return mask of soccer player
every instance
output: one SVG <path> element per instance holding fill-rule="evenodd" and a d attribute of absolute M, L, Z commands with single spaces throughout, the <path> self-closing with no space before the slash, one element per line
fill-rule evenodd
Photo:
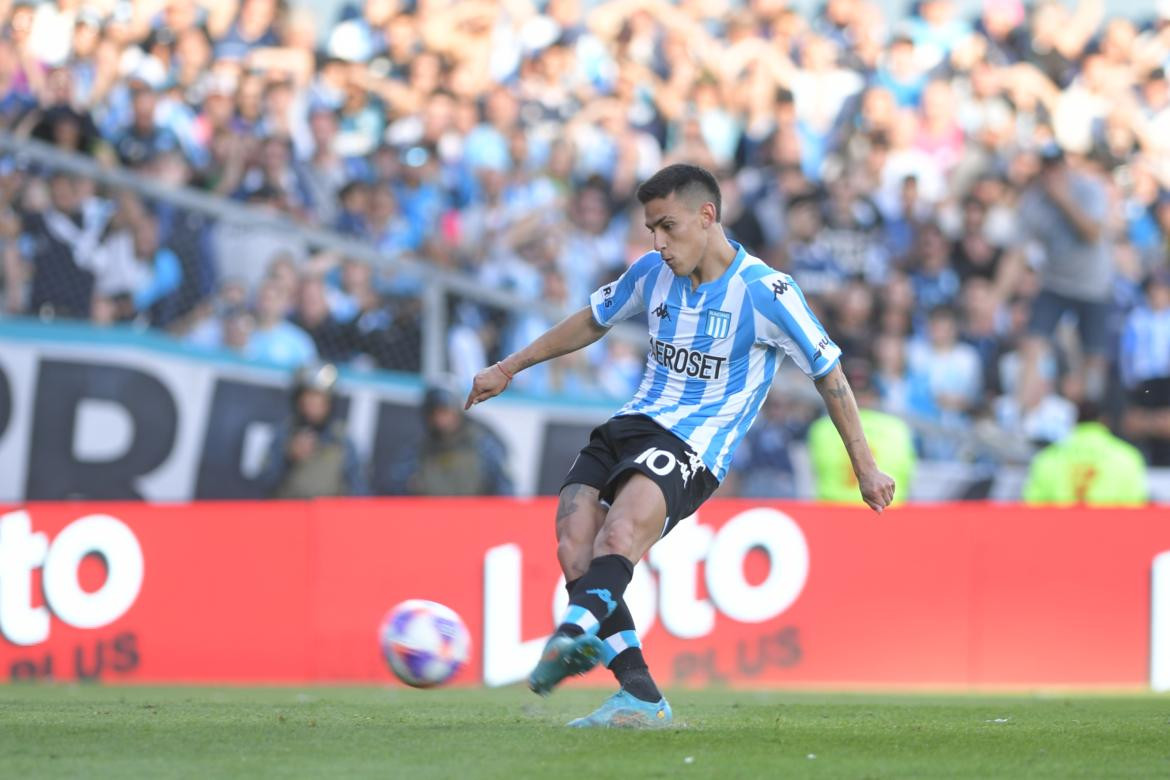
<path fill-rule="evenodd" d="M 612 324 L 645 311 L 649 325 L 649 349 L 644 377 L 633 399 L 594 431 L 569 470 L 561 490 L 556 520 L 558 556 L 571 598 L 568 609 L 529 678 L 529 687 L 543 696 L 569 675 L 584 673 L 603 660 L 617 678 L 621 689 L 595 712 L 568 725 L 587 727 L 667 725 L 672 711 L 647 670 L 631 615 L 622 598 L 637 561 L 681 520 L 692 514 L 716 490 L 741 439 L 756 417 L 785 354 L 813 379 L 848 452 L 864 502 L 879 513 L 893 500 L 895 482 L 877 467 L 862 431 L 856 401 L 840 367 L 840 352 L 809 308 L 797 284 L 726 238 L 720 223 L 721 197 L 715 177 L 701 167 L 679 164 L 661 169 L 637 189 L 654 247 L 615 281 L 592 293 L 589 306 L 567 317 L 524 348 L 476 374 L 466 402 L 467 409 L 502 392 L 516 373 L 538 363 L 582 348 L 600 339 Z"/>

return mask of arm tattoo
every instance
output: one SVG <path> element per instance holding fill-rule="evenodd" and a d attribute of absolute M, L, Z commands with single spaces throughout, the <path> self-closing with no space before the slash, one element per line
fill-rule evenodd
<path fill-rule="evenodd" d="M 834 385 L 826 389 L 826 394 L 832 398 L 839 401 L 847 397 L 849 393 L 849 385 L 842 379 L 838 379 Z"/>

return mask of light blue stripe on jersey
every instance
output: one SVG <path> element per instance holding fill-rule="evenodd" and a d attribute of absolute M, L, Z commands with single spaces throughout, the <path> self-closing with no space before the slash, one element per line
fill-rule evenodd
<path fill-rule="evenodd" d="M 731 354 L 742 358 L 731 365 L 724 391 L 717 397 L 697 408 L 674 427 L 675 434 L 690 442 L 693 433 L 721 408 L 727 404 L 729 398 L 744 388 L 750 366 L 750 349 L 755 339 L 754 311 L 751 306 L 745 306 L 741 302 L 735 340 Z M 718 450 L 712 445 L 706 452 L 700 453 L 709 469 L 718 477 L 715 467 L 715 462 L 718 457 Z M 749 295 L 746 289 L 743 296 Z"/>
<path fill-rule="evenodd" d="M 655 413 L 666 415 L 678 410 L 681 406 L 700 404 L 709 382 L 698 378 L 687 378 L 678 402 Z M 713 337 L 703 332 L 701 335 L 697 333 L 688 349 L 702 353 L 706 353 L 710 351 L 714 341 Z M 702 299 L 702 307 L 704 311 L 721 308 L 726 297 L 727 289 L 725 284 L 710 300 Z"/>
<path fill-rule="evenodd" d="M 673 339 L 678 322 L 681 318 L 680 314 L 682 290 L 687 281 L 676 277 L 671 282 L 665 303 L 668 309 L 673 305 L 674 309 L 670 319 L 660 320 L 657 338 L 662 341 L 669 341 Z M 654 404 L 661 396 L 669 378 L 670 370 L 665 366 L 657 365 L 654 374 L 653 382 L 644 396 L 631 406 L 631 411 L 636 412 Z M 667 273 L 674 273 L 667 268 Z M 654 306 L 652 301 L 647 305 Z"/>
<path fill-rule="evenodd" d="M 752 289 L 757 311 L 774 323 L 782 327 L 789 336 L 793 339 L 804 355 L 810 367 L 810 371 L 815 372 L 814 357 L 817 348 L 807 337 L 804 331 L 787 308 L 768 287 L 756 285 Z M 807 306 L 802 295 L 799 295 L 803 305 Z M 771 301 L 765 296 L 771 296 Z M 823 334 L 823 328 L 819 328 Z M 810 309 L 809 314 L 813 316 Z"/>
<path fill-rule="evenodd" d="M 612 288 L 612 294 L 608 297 L 603 295 L 604 287 L 592 295 L 590 302 L 595 320 L 604 327 L 610 327 L 614 322 L 632 316 L 644 308 L 639 305 L 629 312 L 625 310 L 639 290 L 639 284 L 642 286 L 638 302 L 644 301 L 646 280 L 656 278 L 653 272 L 663 267 L 660 255 L 655 251 L 642 256 L 615 282 L 608 286 Z"/>
<path fill-rule="evenodd" d="M 731 450 L 723 454 L 729 434 L 734 430 L 733 442 L 738 445 L 755 419 L 771 386 L 778 365 L 775 351 L 768 351 L 765 358 L 764 375 L 768 380 L 760 383 L 749 402 L 744 406 L 734 424 L 724 426 L 711 443 L 710 450 L 720 454 L 713 470 L 714 474 L 720 479 L 725 472 L 730 462 Z"/>
<path fill-rule="evenodd" d="M 822 335 L 823 339 L 829 339 L 827 332 L 822 324 L 812 311 L 807 302 L 802 289 L 797 285 L 795 289 L 799 296 L 802 303 L 809 312 L 813 321 Z M 818 372 L 815 366 L 812 365 L 810 360 L 810 369 L 813 373 L 813 377 L 817 379 L 821 378 L 828 374 L 832 369 L 840 360 L 840 354 Z"/>
<path fill-rule="evenodd" d="M 676 279 L 672 284 L 671 293 L 677 288 L 681 290 L 680 300 L 684 299 L 688 308 L 700 307 L 703 313 L 722 307 L 730 283 L 739 273 L 746 256 L 746 249 L 734 242 L 728 242 L 737 250 L 730 266 L 719 279 L 702 285 L 695 291 L 690 288 L 689 278 Z M 701 403 L 708 381 L 696 378 L 687 378 L 675 404 L 662 410 L 655 410 L 654 415 L 665 415 L 678 410 L 681 406 Z M 704 323 L 700 321 L 688 349 L 702 353 L 710 352 L 714 339 L 703 330 Z M 634 410 L 646 410 L 661 396 L 661 390 L 655 395 L 652 390 L 646 397 L 635 402 Z M 658 337 L 661 341 L 669 339 L 661 330 Z M 658 371 L 669 374 L 669 370 L 659 365 Z M 672 326 L 670 336 L 675 334 Z M 681 311 L 676 317 L 681 320 Z"/>
<path fill-rule="evenodd" d="M 695 432 L 714 414 L 745 388 L 750 368 L 749 352 L 756 338 L 754 312 L 751 306 L 741 304 L 739 320 L 732 354 L 745 356 L 731 369 L 725 390 L 719 397 L 700 407 L 685 418 L 675 428 L 676 434 L 689 441 Z M 720 466 L 721 454 L 733 427 L 739 428 L 743 417 L 739 417 L 734 425 L 723 425 L 701 456 L 713 476 L 722 481 L 725 469 Z M 763 387 L 765 394 L 770 386 L 776 365 L 773 352 L 766 355 Z M 752 398 L 740 413 L 749 421 L 754 420 L 759 406 Z M 732 440 L 738 442 L 742 433 Z M 745 298 L 750 294 L 745 290 Z"/>
<path fill-rule="evenodd" d="M 808 304 L 802 289 L 798 285 L 794 285 L 794 288 L 800 298 L 801 302 L 808 311 L 817 327 L 824 338 L 828 338 L 827 332 Z"/>

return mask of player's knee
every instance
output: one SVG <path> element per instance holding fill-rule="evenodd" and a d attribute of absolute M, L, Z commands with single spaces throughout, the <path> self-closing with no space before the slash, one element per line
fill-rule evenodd
<path fill-rule="evenodd" d="M 578 578 L 585 574 L 592 558 L 592 544 L 569 538 L 558 540 L 557 553 L 558 559 L 567 582 Z"/>
<path fill-rule="evenodd" d="M 596 539 L 593 546 L 593 557 L 615 554 L 622 555 L 632 560 L 637 560 L 640 556 L 640 552 L 637 548 L 638 540 L 636 524 L 632 518 L 619 516 L 615 518 L 611 510 L 611 515 L 603 526 Z"/>

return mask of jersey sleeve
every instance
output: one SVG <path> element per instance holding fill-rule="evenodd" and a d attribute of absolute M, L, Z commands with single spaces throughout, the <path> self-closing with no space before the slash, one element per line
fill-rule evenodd
<path fill-rule="evenodd" d="M 602 326 L 607 328 L 618 322 L 634 316 L 645 308 L 645 286 L 654 275 L 654 271 L 661 266 L 660 256 L 655 251 L 642 256 L 624 272 L 617 281 L 602 286 L 590 296 L 590 303 L 594 318 Z"/>
<path fill-rule="evenodd" d="M 751 284 L 751 298 L 755 313 L 758 340 L 789 355 L 804 373 L 815 380 L 823 377 L 836 365 L 841 355 L 841 350 L 829 337 L 819 321 L 808 305 L 803 294 L 791 276 L 781 273 L 773 273 Z"/>

